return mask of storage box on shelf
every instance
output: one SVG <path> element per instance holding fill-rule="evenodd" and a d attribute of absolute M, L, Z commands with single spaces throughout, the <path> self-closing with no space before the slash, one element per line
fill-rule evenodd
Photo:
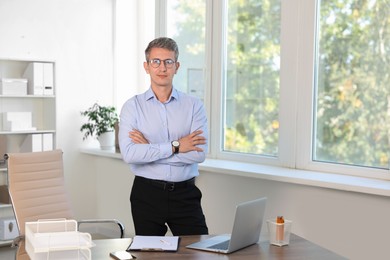
<path fill-rule="evenodd" d="M 0 94 L 3 95 L 27 95 L 27 79 L 2 78 L 0 80 Z"/>

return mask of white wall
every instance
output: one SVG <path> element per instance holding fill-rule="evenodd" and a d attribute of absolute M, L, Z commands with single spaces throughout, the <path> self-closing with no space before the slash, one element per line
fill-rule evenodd
<path fill-rule="evenodd" d="M 95 141 L 82 142 L 82 135 L 79 129 L 83 120 L 79 113 L 98 101 L 103 104 L 113 104 L 113 98 L 112 89 L 113 85 L 112 56 L 113 49 L 112 38 L 112 24 L 113 0 L 106 0 L 0 0 L 0 58 L 6 58 L 32 60 L 33 59 L 56 61 L 57 126 L 57 132 L 56 139 L 57 147 L 63 149 L 65 163 L 66 179 L 72 192 L 72 198 L 78 216 L 88 217 L 95 214 L 97 204 L 88 202 L 95 201 L 96 178 L 91 167 L 88 171 L 84 170 L 90 163 L 81 159 L 79 152 L 80 145 L 95 144 Z"/>
<path fill-rule="evenodd" d="M 79 148 L 88 144 L 96 145 L 95 141 L 83 142 L 79 128 L 82 122 L 80 111 L 85 109 L 96 101 L 111 104 L 114 99 L 112 89 L 113 78 L 112 73 L 112 8 L 113 0 L 0 0 L 0 58 L 52 60 L 56 62 L 57 112 L 57 146 L 64 151 L 65 168 L 67 184 L 71 193 L 77 218 L 94 217 L 115 217 L 124 222 L 129 236 L 134 234 L 130 212 L 129 195 L 133 177 L 124 163 L 119 160 L 80 154 Z M 204 195 L 203 204 L 211 234 L 229 232 L 236 203 L 264 195 L 269 198 L 266 216 L 272 218 L 280 214 L 293 221 L 293 229 L 295 233 L 351 259 L 386 259 L 390 257 L 388 248 L 390 229 L 390 203 L 387 197 L 376 196 L 241 177 L 202 172 L 197 182 Z"/>
<path fill-rule="evenodd" d="M 128 0 L 115 0 L 116 7 L 115 44 L 115 50 L 116 54 L 115 63 L 116 97 L 115 104 L 120 109 L 125 101 L 129 98 L 137 94 L 144 92 L 150 85 L 150 80 L 143 67 L 143 62 L 145 59 L 144 51 L 148 43 L 153 39 L 155 34 L 154 29 L 154 10 L 155 0 L 130 1 Z"/>

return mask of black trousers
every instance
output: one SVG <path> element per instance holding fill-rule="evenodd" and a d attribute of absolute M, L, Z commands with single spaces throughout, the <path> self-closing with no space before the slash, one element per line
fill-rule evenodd
<path fill-rule="evenodd" d="M 136 176 L 133 185 L 130 198 L 131 208 L 136 235 L 164 236 L 166 234 L 168 225 L 173 235 L 177 236 L 184 235 L 195 235 L 208 234 L 208 230 L 201 205 L 202 192 L 195 186 L 195 179 L 189 181 L 172 183 L 148 179 Z"/>

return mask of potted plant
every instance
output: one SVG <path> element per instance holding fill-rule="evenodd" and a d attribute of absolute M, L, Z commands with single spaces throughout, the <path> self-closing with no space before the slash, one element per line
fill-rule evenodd
<path fill-rule="evenodd" d="M 96 103 L 94 105 L 86 110 L 81 112 L 81 115 L 87 117 L 88 121 L 81 126 L 80 131 L 84 133 L 83 140 L 87 139 L 90 135 L 92 137 L 95 136 L 99 140 L 101 149 L 110 149 L 114 147 L 115 143 L 115 126 L 119 120 L 115 107 L 111 106 L 102 106 Z"/>

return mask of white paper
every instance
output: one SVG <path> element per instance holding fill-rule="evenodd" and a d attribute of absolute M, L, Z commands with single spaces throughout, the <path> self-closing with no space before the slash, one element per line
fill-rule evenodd
<path fill-rule="evenodd" d="M 129 249 L 132 250 L 157 251 L 177 251 L 178 247 L 179 237 L 177 236 L 135 236 L 131 245 Z"/>

